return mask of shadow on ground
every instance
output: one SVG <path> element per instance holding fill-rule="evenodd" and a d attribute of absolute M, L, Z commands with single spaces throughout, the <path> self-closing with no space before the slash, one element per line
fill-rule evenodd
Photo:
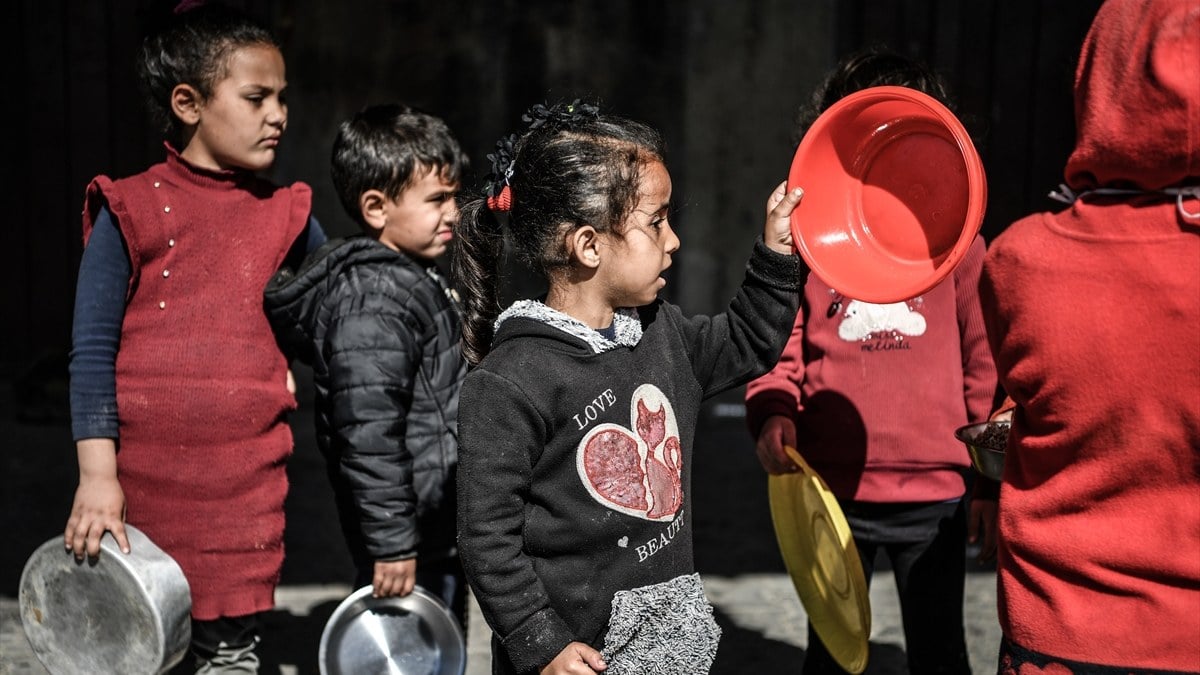
<path fill-rule="evenodd" d="M 740 628 L 732 618 L 719 610 L 714 610 L 714 617 L 723 630 L 716 658 L 710 673 L 712 675 L 743 675 L 747 673 L 762 673 L 779 672 L 783 664 L 795 664 L 795 672 L 799 672 L 799 666 L 803 662 L 805 650 L 788 643 L 771 639 L 757 631 Z M 781 670 L 792 670 L 786 667 Z"/>

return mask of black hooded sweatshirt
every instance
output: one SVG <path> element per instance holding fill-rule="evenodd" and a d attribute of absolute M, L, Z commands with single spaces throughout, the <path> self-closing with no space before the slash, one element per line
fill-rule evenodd
<path fill-rule="evenodd" d="M 615 593 L 669 582 L 694 572 L 692 548 L 691 454 L 702 400 L 766 372 L 775 364 L 789 336 L 805 275 L 799 257 L 776 254 L 759 241 L 748 264 L 745 280 L 724 315 L 685 317 L 676 306 L 661 301 L 615 316 L 615 341 L 534 300 L 518 303 L 501 314 L 491 350 L 463 384 L 460 421 L 459 546 L 465 569 L 481 609 L 505 650 L 494 656 L 498 672 L 524 672 L 545 665 L 572 640 L 602 648 Z"/>

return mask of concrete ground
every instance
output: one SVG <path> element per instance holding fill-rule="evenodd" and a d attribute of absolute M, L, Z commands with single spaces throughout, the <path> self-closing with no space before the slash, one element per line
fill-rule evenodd
<path fill-rule="evenodd" d="M 694 479 L 694 520 L 697 565 L 724 632 L 713 675 L 799 672 L 807 641 L 804 610 L 784 570 L 775 545 L 766 496 L 766 482 L 745 430 L 736 393 L 709 405 L 697 438 Z M 43 542 L 61 534 L 77 479 L 73 448 L 57 390 L 14 393 L 0 381 L 0 522 L 6 543 L 0 547 L 0 675 L 43 675 L 46 671 L 32 654 L 21 627 L 16 598 L 23 561 Z M 265 675 L 318 674 L 317 649 L 324 622 L 350 589 L 350 565 L 342 544 L 320 458 L 312 443 L 310 390 L 301 376 L 301 408 L 293 421 L 298 447 L 288 470 L 293 484 L 288 503 L 287 557 L 275 610 L 266 615 L 262 651 Z M 963 551 L 968 560 L 965 609 L 970 662 L 974 673 L 995 673 L 1000 632 L 996 617 L 994 569 L 976 564 L 971 551 Z M 890 572 L 881 560 L 871 587 L 872 629 L 867 673 L 877 675 L 907 674 L 895 587 Z M 468 675 L 487 675 L 490 671 L 488 628 L 473 605 L 468 630 Z"/>

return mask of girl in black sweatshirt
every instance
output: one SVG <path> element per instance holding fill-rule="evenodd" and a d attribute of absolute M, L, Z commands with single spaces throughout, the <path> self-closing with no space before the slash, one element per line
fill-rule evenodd
<path fill-rule="evenodd" d="M 594 106 L 576 104 L 533 107 L 525 118 L 530 128 L 498 143 L 489 195 L 464 206 L 453 266 L 465 305 L 464 336 L 467 359 L 477 365 L 465 380 L 460 398 L 459 547 L 466 574 L 493 633 L 493 673 L 703 673 L 711 665 L 720 633 L 694 570 L 692 553 L 690 463 L 700 401 L 771 369 L 786 342 L 807 271 L 793 252 L 788 220 L 802 193 L 780 185 L 770 197 L 765 229 L 748 262 L 744 283 L 723 315 L 689 317 L 656 297 L 679 241 L 668 221 L 671 187 L 658 134 L 643 124 L 600 114 Z M 499 313 L 498 272 L 506 229 L 516 256 L 545 274 L 549 292 L 538 300 L 521 300 Z"/>

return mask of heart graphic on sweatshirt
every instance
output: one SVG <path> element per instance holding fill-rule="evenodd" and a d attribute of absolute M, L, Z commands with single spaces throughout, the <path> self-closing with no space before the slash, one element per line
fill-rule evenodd
<path fill-rule="evenodd" d="M 682 504 L 682 451 L 675 414 L 664 394 L 657 387 L 648 384 L 638 387 L 631 399 L 631 429 L 612 423 L 602 424 L 591 430 L 581 441 L 577 454 L 577 470 L 584 485 L 592 496 L 606 507 L 628 515 L 654 521 L 671 521 Z"/>

